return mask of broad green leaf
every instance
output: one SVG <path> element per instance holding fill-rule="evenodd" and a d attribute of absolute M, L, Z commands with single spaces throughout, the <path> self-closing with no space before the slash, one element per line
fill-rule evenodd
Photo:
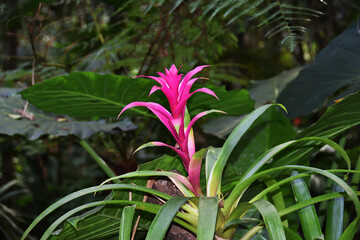
<path fill-rule="evenodd" d="M 87 138 L 97 132 L 109 132 L 117 130 L 124 131 L 133 130 L 137 128 L 133 123 L 126 119 L 118 122 L 108 124 L 104 121 L 78 121 L 72 118 L 61 116 L 57 116 L 51 113 L 47 113 L 40 110 L 31 104 L 28 105 L 27 110 L 28 117 L 22 117 L 22 111 L 26 103 L 19 95 L 15 95 L 5 96 L 3 94 L 0 98 L 0 133 L 7 135 L 22 135 L 31 140 L 34 140 L 43 135 L 65 136 L 70 135 L 75 135 L 81 138 Z"/>
<path fill-rule="evenodd" d="M 197 239 L 202 240 L 204 240 L 213 239 L 214 237 L 215 230 L 218 211 L 218 198 L 216 197 L 200 197 L 199 202 L 199 213 L 197 231 Z"/>
<path fill-rule="evenodd" d="M 102 75 L 89 72 L 73 72 L 73 73 L 56 77 L 46 80 L 41 83 L 32 86 L 20 92 L 23 98 L 34 104 L 40 109 L 58 114 L 63 114 L 75 117 L 88 117 L 92 116 L 103 117 L 116 117 L 124 106 L 129 103 L 135 101 L 148 101 L 148 95 L 151 88 L 155 82 L 147 79 L 136 79 L 128 77 L 114 75 L 108 74 Z M 130 109 L 127 114 L 141 114 L 152 116 L 146 113 L 145 109 L 139 108 Z"/>
<path fill-rule="evenodd" d="M 325 239 L 328 240 L 338 240 L 340 237 L 343 231 L 344 209 L 344 197 L 341 197 L 330 200 L 328 203 L 326 221 Z M 343 192 L 343 189 L 335 184 L 333 186 L 333 192 Z"/>
<path fill-rule="evenodd" d="M 185 202 L 191 198 L 189 198 L 181 196 L 174 196 L 163 205 L 155 217 L 151 225 L 150 226 L 148 233 L 146 237 L 146 240 L 162 240 L 164 237 L 174 217 L 178 211 Z"/>
<path fill-rule="evenodd" d="M 192 96 L 189 100 L 187 104 L 188 109 L 191 115 L 193 116 L 201 112 L 206 111 L 210 109 L 214 109 L 223 111 L 230 115 L 239 116 L 251 112 L 254 108 L 254 101 L 250 99 L 249 95 L 249 91 L 245 89 L 228 91 L 225 88 L 225 86 L 219 87 L 215 87 L 209 84 L 204 85 L 194 85 L 193 90 L 195 90 L 200 87 L 205 87 L 210 89 L 214 91 L 217 96 L 218 96 L 219 100 L 206 94 L 197 93 Z M 215 114 L 211 114 L 210 117 Z"/>
<path fill-rule="evenodd" d="M 201 125 L 202 130 L 206 133 L 217 137 L 221 139 L 226 140 L 226 137 L 229 136 L 234 129 L 241 121 L 245 116 L 221 116 L 216 118 L 208 120 L 207 122 Z"/>
<path fill-rule="evenodd" d="M 157 102 L 166 106 L 167 102 L 165 96 L 161 93 L 155 93 L 149 97 L 147 97 L 152 87 L 158 83 L 150 79 L 134 78 L 109 74 L 102 75 L 89 72 L 74 72 L 68 75 L 59 76 L 42 82 L 26 89 L 21 92 L 22 97 L 35 105 L 39 108 L 46 111 L 76 117 L 117 117 L 122 108 L 129 103 L 134 101 Z M 213 90 L 217 95 L 221 101 L 205 94 L 198 93 L 191 97 L 188 104 L 189 110 L 192 115 L 210 109 L 218 109 L 234 115 L 240 115 L 253 110 L 253 101 L 249 98 L 249 94 L 247 90 L 226 91 L 224 87 L 215 87 L 208 84 L 194 86 L 194 89 L 201 87 L 207 87 Z M 143 108 L 133 108 L 125 112 L 126 115 L 140 115 L 153 116 Z"/>
<path fill-rule="evenodd" d="M 355 92 L 360 89 L 360 74 L 359 70 L 360 49 L 357 47 L 360 43 L 359 32 L 357 27 L 351 27 L 336 38 L 316 56 L 315 62 L 305 67 L 293 81 L 289 83 L 281 93 L 277 102 L 281 103 L 288 109 L 289 117 L 295 117 L 301 115 L 310 114 L 320 107 L 334 94 L 340 89 L 346 87 L 346 90 L 334 98 L 336 99 L 341 98 L 347 95 Z M 334 100 L 331 98 L 330 103 Z"/>
<path fill-rule="evenodd" d="M 360 123 L 360 93 L 356 93 L 348 96 L 341 101 L 335 104 L 328 108 L 324 115 L 315 123 L 298 134 L 296 137 L 299 138 L 306 136 L 315 136 L 331 138 L 342 132 L 347 129 Z"/>
<path fill-rule="evenodd" d="M 250 97 L 256 101 L 256 105 L 259 106 L 265 104 L 269 102 L 276 102 L 277 98 L 286 85 L 297 77 L 299 73 L 303 68 L 301 67 L 296 67 L 287 71 L 284 71 L 277 75 L 271 78 L 264 80 L 257 80 L 253 82 L 250 91 Z"/>
<path fill-rule="evenodd" d="M 258 210 L 261 214 L 263 218 L 271 240 L 286 240 L 285 234 L 279 214 L 275 207 L 269 202 L 265 200 L 258 200 L 253 203 L 253 204 Z"/>
<path fill-rule="evenodd" d="M 221 178 L 224 168 L 229 157 L 231 153 L 241 138 L 245 133 L 252 125 L 257 118 L 270 107 L 275 105 L 266 105 L 257 109 L 251 113 L 241 121 L 228 138 L 224 144 L 221 150 L 215 163 L 214 164 L 210 174 L 209 179 L 207 186 L 207 196 L 216 196 L 220 190 L 221 184 Z"/>
<path fill-rule="evenodd" d="M 312 205 L 299 210 L 298 212 L 300 219 L 302 230 L 306 239 L 324 239 L 324 235 L 322 233 L 319 221 L 314 205 Z M 292 181 L 292 187 L 295 198 L 297 202 L 302 202 L 311 199 L 310 193 L 303 179 L 301 178 Z M 296 175 L 299 174 L 295 171 L 293 171 L 292 175 Z"/>
<path fill-rule="evenodd" d="M 133 219 L 134 217 L 136 205 L 134 205 L 130 206 L 124 207 L 121 217 L 119 233 L 119 240 L 130 240 L 131 236 Z"/>

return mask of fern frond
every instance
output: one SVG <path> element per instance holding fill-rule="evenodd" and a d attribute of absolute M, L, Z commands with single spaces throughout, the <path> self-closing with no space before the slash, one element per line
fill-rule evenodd
<path fill-rule="evenodd" d="M 227 24 L 230 24 L 245 16 L 250 20 L 261 20 L 256 26 L 261 27 L 268 26 L 270 29 L 266 32 L 265 37 L 272 37 L 280 33 L 284 36 L 281 42 L 283 44 L 293 51 L 297 43 L 301 42 L 302 33 L 306 31 L 306 28 L 302 26 L 297 26 L 298 22 L 307 22 L 311 21 L 311 18 L 320 16 L 322 13 L 313 9 L 301 6 L 297 6 L 298 1 L 274 0 L 266 5 L 264 0 L 255 0 L 251 1 L 247 0 L 225 0 L 221 1 L 217 0 L 212 0 L 205 8 L 204 15 L 210 14 L 210 20 L 217 16 L 220 12 L 224 12 L 223 17 L 228 19 Z M 323 0 L 318 1 L 324 2 Z"/>

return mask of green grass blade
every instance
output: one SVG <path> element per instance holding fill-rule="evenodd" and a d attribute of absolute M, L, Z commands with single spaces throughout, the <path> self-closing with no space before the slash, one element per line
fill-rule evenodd
<path fill-rule="evenodd" d="M 191 198 L 180 196 L 174 196 L 163 205 L 154 219 L 151 224 L 148 233 L 146 237 L 146 240 L 162 240 L 164 237 L 173 219 L 180 208 L 186 201 L 190 199 Z"/>
<path fill-rule="evenodd" d="M 314 205 L 310 205 L 298 211 L 300 219 L 301 225 L 305 238 L 306 239 L 324 239 L 321 229 L 319 221 Z M 302 202 L 311 199 L 311 196 L 306 184 L 302 178 L 292 181 L 292 186 L 293 192 L 297 202 Z M 299 173 L 293 170 L 292 176 L 296 175 Z"/>
<path fill-rule="evenodd" d="M 261 199 L 253 203 L 253 204 L 259 211 L 263 218 L 268 232 L 271 240 L 286 240 L 285 234 L 279 214 L 275 207 L 269 202 L 265 200 Z"/>
<path fill-rule="evenodd" d="M 128 206 L 123 208 L 123 211 L 121 217 L 119 235 L 119 240 L 130 240 L 133 220 L 136 205 L 131 205 L 133 206 Z"/>
<path fill-rule="evenodd" d="M 221 184 L 221 178 L 224 168 L 229 157 L 232 151 L 242 137 L 255 121 L 257 119 L 269 108 L 276 105 L 281 107 L 285 109 L 282 105 L 278 104 L 269 104 L 258 108 L 248 115 L 240 122 L 227 139 L 224 144 L 215 163 L 214 164 L 212 169 L 210 173 L 209 180 L 207 184 L 207 196 L 216 196 L 220 192 Z"/>
<path fill-rule="evenodd" d="M 218 198 L 216 197 L 200 197 L 199 201 L 199 217 L 197 233 L 197 239 L 200 240 L 207 240 L 212 239 L 214 238 L 218 209 Z"/>
<path fill-rule="evenodd" d="M 326 226 L 325 234 L 326 240 L 338 240 L 340 237 L 343 231 L 344 208 L 344 197 L 339 197 L 341 198 L 336 198 L 329 201 L 329 204 L 327 209 Z M 343 192 L 343 189 L 335 184 L 333 186 L 333 192 Z"/>

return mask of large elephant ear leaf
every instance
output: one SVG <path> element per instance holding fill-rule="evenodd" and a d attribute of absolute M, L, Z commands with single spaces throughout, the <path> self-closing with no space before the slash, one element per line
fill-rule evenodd
<path fill-rule="evenodd" d="M 277 101 L 285 106 L 289 113 L 289 117 L 294 117 L 311 113 L 322 106 L 328 100 L 330 104 L 336 99 L 341 98 L 347 95 L 355 92 L 360 89 L 360 47 L 360 36 L 357 27 L 353 27 L 348 29 L 336 38 L 316 56 L 315 62 L 305 67 L 294 80 L 290 82 L 280 94 Z M 345 87 L 347 89 L 333 99 L 332 97 L 336 92 Z"/>
<path fill-rule="evenodd" d="M 166 101 L 161 92 L 157 92 L 148 97 L 150 90 L 157 83 L 151 79 L 139 78 L 134 78 L 110 74 L 101 75 L 90 72 L 73 72 L 68 75 L 64 75 L 52 78 L 30 87 L 20 92 L 21 96 L 42 110 L 73 117 L 116 117 L 124 106 L 133 101 L 147 102 L 151 101 L 166 105 Z M 221 100 L 221 101 L 205 94 L 195 94 L 189 101 L 190 113 L 195 114 L 210 109 L 216 109 L 224 111 L 232 115 L 241 115 L 253 111 L 254 101 L 250 99 L 248 90 L 240 90 L 228 91 L 223 87 L 216 87 L 209 84 L 205 85 L 194 85 L 194 89 L 201 87 L 205 87 L 214 91 Z M 154 116 L 143 108 L 132 108 L 124 114 L 129 115 L 145 115 L 151 117 Z"/>
<path fill-rule="evenodd" d="M 24 107 L 27 102 L 23 100 L 20 95 L 15 94 L 16 90 L 9 89 L 7 92 L 6 89 L 2 89 L 0 99 L 0 134 L 11 135 L 21 135 L 31 140 L 36 139 L 43 135 L 63 136 L 70 135 L 75 135 L 81 138 L 86 138 L 97 132 L 109 132 L 117 130 L 122 131 L 134 130 L 136 127 L 133 123 L 128 120 L 124 120 L 109 124 L 103 121 L 77 121 L 71 117 L 60 116 L 50 113 L 43 112 L 31 104 L 28 105 L 27 110 L 23 112 Z"/>

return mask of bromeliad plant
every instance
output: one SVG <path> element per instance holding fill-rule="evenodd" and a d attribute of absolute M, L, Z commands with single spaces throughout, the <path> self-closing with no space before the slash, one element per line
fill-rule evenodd
<path fill-rule="evenodd" d="M 217 97 L 211 89 L 203 88 L 190 92 L 192 86 L 198 78 L 191 78 L 206 66 L 200 66 L 183 76 L 174 65 L 157 76 L 144 76 L 155 80 L 159 85 L 152 88 L 149 95 L 160 89 L 169 101 L 170 111 L 155 102 L 133 102 L 124 107 L 118 116 L 130 108 L 139 106 L 146 107 L 157 116 L 175 138 L 175 147 L 161 142 L 151 142 L 140 146 L 137 150 L 151 146 L 165 146 L 174 150 L 182 160 L 187 176 L 168 171 L 140 170 L 112 178 L 105 182 L 121 179 L 127 179 L 119 184 L 107 184 L 78 191 L 56 202 L 42 213 L 27 229 L 22 239 L 46 216 L 61 205 L 86 194 L 109 190 L 113 190 L 113 194 L 103 200 L 80 206 L 65 214 L 53 223 L 44 234 L 42 239 L 46 239 L 52 235 L 52 239 L 64 239 L 67 233 L 56 236 L 52 234 L 59 224 L 76 213 L 97 206 L 115 205 L 117 209 L 116 216 L 120 216 L 116 231 L 107 236 L 119 236 L 118 239 L 129 239 L 138 230 L 147 230 L 146 239 L 163 239 L 171 223 L 174 222 L 196 235 L 199 240 L 218 239 L 231 239 L 235 236 L 249 239 L 257 234 L 276 240 L 287 239 L 301 239 L 300 234 L 307 239 L 324 239 L 317 214 L 313 206 L 317 202 L 333 201 L 330 209 L 344 209 L 341 205 L 345 196 L 353 202 L 356 215 L 350 224 L 345 223 L 346 229 L 342 229 L 343 221 L 326 221 L 326 234 L 328 239 L 352 239 L 360 224 L 360 203 L 356 192 L 342 179 L 335 174 L 345 174 L 353 173 L 355 177 L 360 172 L 350 170 L 350 160 L 343 148 L 331 140 L 320 135 L 298 138 L 278 145 L 266 151 L 248 167 L 238 179 L 226 184 L 222 182 L 224 170 L 230 155 L 240 140 L 262 114 L 269 109 L 275 107 L 285 108 L 279 104 L 271 104 L 260 107 L 245 117 L 234 130 L 221 148 L 210 147 L 196 152 L 192 127 L 197 120 L 206 114 L 223 111 L 211 110 L 200 113 L 190 120 L 186 105 L 188 100 L 194 93 L 201 92 Z M 300 165 L 273 164 L 286 158 L 287 163 L 297 160 L 296 156 L 306 156 L 316 151 L 321 144 L 327 144 L 338 152 L 348 166 L 346 170 L 326 170 Z M 128 184 L 130 178 L 167 177 L 182 191 L 183 196 L 171 196 L 156 190 L 141 185 Z M 312 198 L 303 179 L 312 174 L 322 175 L 334 182 L 343 192 L 337 191 Z M 285 199 L 280 190 L 284 188 L 290 183 L 297 202 L 289 207 L 285 205 Z M 297 211 L 300 217 L 301 231 L 297 231 L 287 220 L 287 216 Z M 141 211 L 156 214 L 151 223 L 144 221 L 140 228 L 134 217 L 140 218 Z M 247 190 L 254 184 L 262 182 L 267 186 L 256 195 L 248 194 Z M 165 202 L 162 206 L 146 202 L 146 195 L 152 195 Z M 144 201 L 132 198 L 133 192 L 144 196 Z M 339 219 L 340 214 L 329 213 L 329 219 Z M 201 187 L 200 176 L 205 176 L 206 185 Z M 201 163 L 205 156 L 204 174 L 201 174 Z M 283 154 L 283 158 L 278 160 L 279 153 Z M 283 174 L 279 182 L 277 175 Z M 72 221 L 73 226 L 77 229 L 77 224 Z M 292 170 L 292 175 L 285 173 Z M 125 195 L 126 190 L 132 194 Z M 72 239 L 76 239 L 76 231 Z M 264 166 L 272 164 L 271 168 Z"/>
<path fill-rule="evenodd" d="M 195 145 L 192 127 L 195 122 L 200 118 L 212 112 L 221 112 L 223 111 L 215 110 L 205 111 L 198 114 L 189 122 L 189 117 L 186 110 L 186 105 L 189 98 L 196 92 L 204 92 L 217 98 L 216 94 L 211 90 L 207 88 L 201 88 L 190 93 L 191 88 L 198 78 L 191 78 L 197 73 L 201 71 L 206 65 L 197 67 L 188 73 L 182 78 L 182 74 L 178 74 L 178 70 L 174 64 L 169 70 L 165 68 L 165 74 L 158 72 L 159 77 L 151 76 L 138 76 L 141 77 L 147 77 L 152 79 L 159 83 L 161 87 L 154 85 L 150 92 L 149 96 L 157 90 L 161 90 L 167 98 L 170 108 L 170 112 L 160 104 L 152 102 L 134 102 L 129 104 L 123 108 L 118 117 L 126 110 L 133 107 L 140 106 L 146 107 L 154 113 L 170 132 L 175 139 L 177 144 L 173 147 L 161 142 L 153 142 L 147 143 L 139 147 L 135 152 L 145 147 L 154 146 L 165 146 L 171 148 L 179 155 L 188 174 L 188 181 L 181 176 L 172 177 L 178 181 L 177 186 L 181 183 L 188 187 L 196 196 L 203 195 L 200 184 L 201 161 L 205 151 L 202 151 L 195 155 Z"/>

